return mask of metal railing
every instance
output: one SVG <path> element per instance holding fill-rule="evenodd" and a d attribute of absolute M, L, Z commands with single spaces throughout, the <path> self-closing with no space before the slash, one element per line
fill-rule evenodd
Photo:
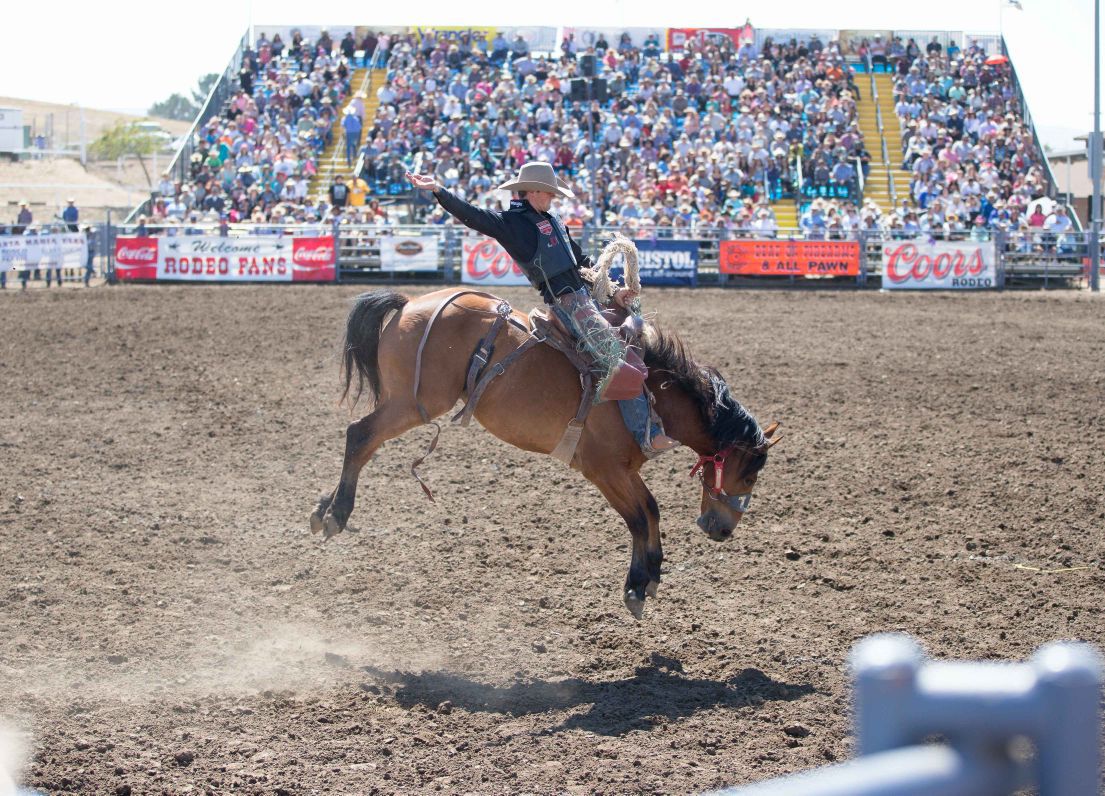
<path fill-rule="evenodd" d="M 852 649 L 851 664 L 855 695 L 856 761 L 751 786 L 718 792 L 728 796 L 1002 796 L 1036 785 L 1040 796 L 1094 796 L 1100 792 L 1102 664 L 1096 649 L 1080 643 L 1052 643 L 1040 648 L 1027 664 L 926 661 L 919 646 L 905 635 L 887 634 L 865 638 Z M 935 734 L 948 739 L 941 744 L 925 744 Z"/>
<path fill-rule="evenodd" d="M 785 277 L 736 277 L 720 271 L 721 245 L 728 241 L 858 241 L 861 277 L 855 281 L 858 287 L 883 274 L 884 247 L 912 241 L 922 249 L 929 241 L 963 242 L 965 249 L 993 239 L 998 286 L 1070 287 L 1083 285 L 1089 277 L 1089 249 L 1091 234 L 1075 230 L 1059 233 L 1036 229 L 1007 233 L 1000 230 L 907 233 L 888 229 L 856 230 L 838 234 L 824 230 L 780 229 L 772 234 L 704 226 L 676 228 L 628 223 L 616 226 L 584 227 L 572 232 L 586 252 L 597 251 L 616 231 L 636 240 L 695 241 L 700 282 L 727 285 L 798 284 L 803 280 Z M 338 271 L 343 279 L 370 281 L 409 278 L 427 281 L 459 281 L 464 242 L 482 239 L 459 224 L 415 225 L 333 223 L 328 221 L 296 224 L 217 224 L 186 221 L 160 224 L 110 223 L 95 225 L 96 260 L 110 274 L 116 236 L 182 237 L 215 236 L 238 238 L 261 235 L 297 238 L 334 236 Z M 426 236 L 435 239 L 438 256 L 436 268 L 411 274 L 384 270 L 380 245 L 396 238 L 416 239 Z M 23 234 L 19 227 L 0 227 L 0 236 Z M 39 225 L 45 231 L 65 231 L 62 224 Z M 836 283 L 847 283 L 847 277 L 832 277 Z"/>

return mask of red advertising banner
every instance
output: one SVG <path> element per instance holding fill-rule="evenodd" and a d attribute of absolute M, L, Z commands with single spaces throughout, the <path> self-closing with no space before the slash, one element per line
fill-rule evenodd
<path fill-rule="evenodd" d="M 508 253 L 493 239 L 481 236 L 465 236 L 463 244 L 462 282 L 468 284 L 493 285 L 529 285 L 528 280 Z"/>
<path fill-rule="evenodd" d="M 233 238 L 179 235 L 162 237 L 118 237 L 115 244 L 115 274 L 120 281 L 144 280 L 254 282 L 330 282 L 336 279 L 336 255 L 334 237 L 309 237 L 257 236 Z"/>
<path fill-rule="evenodd" d="M 740 240 L 720 242 L 719 269 L 720 273 L 753 276 L 858 276 L 860 272 L 860 250 L 858 242 L 830 241 Z"/>
<path fill-rule="evenodd" d="M 713 42 L 719 39 L 727 39 L 738 49 L 745 40 L 754 40 L 754 30 L 750 24 L 740 28 L 668 28 L 667 33 L 667 51 L 674 51 L 682 50 L 688 40 L 695 39 L 706 42 Z"/>

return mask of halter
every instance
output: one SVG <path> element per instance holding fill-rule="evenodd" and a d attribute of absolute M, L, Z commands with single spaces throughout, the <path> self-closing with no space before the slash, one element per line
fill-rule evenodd
<path fill-rule="evenodd" d="M 743 449 L 733 445 L 713 455 L 700 455 L 697 462 L 690 471 L 690 477 L 700 474 L 703 485 L 709 498 L 715 501 L 723 503 L 731 509 L 740 513 L 747 512 L 753 494 L 749 492 L 735 495 L 728 495 L 723 488 L 724 469 L 727 458 L 735 451 Z M 706 482 L 705 463 L 713 463 L 715 471 L 713 486 Z"/>

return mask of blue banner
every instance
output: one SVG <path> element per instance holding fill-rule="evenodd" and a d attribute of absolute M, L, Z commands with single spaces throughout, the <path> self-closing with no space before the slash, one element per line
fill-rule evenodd
<path fill-rule="evenodd" d="M 639 272 L 642 286 L 696 286 L 699 257 L 699 249 L 697 241 L 656 240 L 651 238 L 634 240 L 638 253 Z M 611 266 L 610 275 L 612 279 L 622 279 L 623 266 Z"/>

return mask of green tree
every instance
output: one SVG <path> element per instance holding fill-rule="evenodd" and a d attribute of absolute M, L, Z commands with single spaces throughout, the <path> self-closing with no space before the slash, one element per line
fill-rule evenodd
<path fill-rule="evenodd" d="M 199 78 L 197 82 L 197 87 L 190 91 L 191 98 L 175 93 L 166 99 L 153 104 L 148 111 L 149 115 L 176 120 L 191 121 L 198 115 L 204 104 L 211 89 L 219 78 L 219 73 L 208 73 Z"/>
<path fill-rule="evenodd" d="M 156 152 L 161 145 L 157 137 L 126 122 L 120 121 L 105 132 L 89 146 L 89 153 L 93 158 L 113 160 L 129 155 L 137 157 L 145 175 L 148 185 L 153 185 L 144 158 Z"/>
<path fill-rule="evenodd" d="M 193 102 L 179 93 L 174 93 L 165 100 L 155 103 L 148 110 L 149 115 L 169 119 L 187 121 L 193 120 L 197 113 L 197 109 Z"/>
<path fill-rule="evenodd" d="M 221 76 L 217 73 L 208 73 L 199 78 L 197 88 L 192 90 L 193 101 L 196 107 L 197 113 L 201 110 L 211 90 Z"/>

